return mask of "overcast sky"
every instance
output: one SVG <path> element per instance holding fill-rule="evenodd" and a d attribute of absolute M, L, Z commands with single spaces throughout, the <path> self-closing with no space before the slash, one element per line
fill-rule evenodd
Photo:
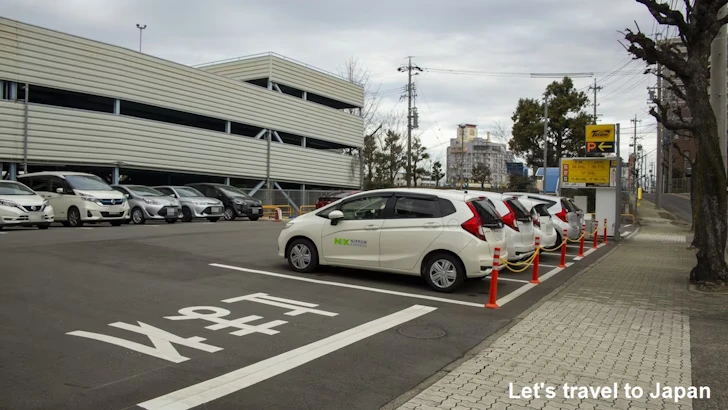
<path fill-rule="evenodd" d="M 665 31 L 655 25 L 645 7 L 632 0 L 387 0 L 352 1 L 332 0 L 206 0 L 0 0 L 0 13 L 5 17 L 133 49 L 138 47 L 137 23 L 145 24 L 143 47 L 145 53 L 190 65 L 263 52 L 273 51 L 329 71 L 338 72 L 347 58 L 356 57 L 371 70 L 375 87 L 383 92 L 382 114 L 404 112 L 406 101 L 399 102 L 399 90 L 406 82 L 406 74 L 395 71 L 410 55 L 425 71 L 417 76 L 420 133 L 435 159 L 443 158 L 446 144 L 454 137 L 458 123 L 477 123 L 482 137 L 499 122 L 510 129 L 510 118 L 520 97 L 540 98 L 546 85 L 554 79 L 533 79 L 527 76 L 462 75 L 427 71 L 427 69 L 466 70 L 503 73 L 592 72 L 603 89 L 598 93 L 600 123 L 621 122 L 623 135 L 631 137 L 634 129 L 630 119 L 638 115 L 638 133 L 647 152 L 655 149 L 655 122 L 647 113 L 647 87 L 655 84 L 654 78 L 642 74 L 641 63 L 633 61 L 618 41 L 623 37 L 616 31 L 634 26 L 634 20 L 646 32 Z M 574 79 L 577 87 L 586 90 L 594 78 Z M 623 137 L 622 152 L 629 150 L 629 142 Z"/>

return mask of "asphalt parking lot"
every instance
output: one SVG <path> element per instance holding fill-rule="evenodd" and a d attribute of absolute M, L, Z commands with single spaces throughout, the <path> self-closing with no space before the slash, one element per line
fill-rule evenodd
<path fill-rule="evenodd" d="M 100 225 L 85 228 L 7 229 L 0 233 L 0 271 L 3 275 L 1 310 L 2 367 L 0 401 L 5 408 L 178 408 L 266 408 L 367 409 L 380 408 L 459 358 L 561 284 L 606 253 L 612 245 L 601 246 L 580 260 L 575 260 L 579 244 L 569 244 L 566 270 L 558 268 L 560 252 L 546 253 L 541 259 L 541 285 L 530 285 L 531 268 L 521 273 L 501 271 L 498 290 L 499 309 L 484 309 L 489 295 L 490 279 L 468 281 L 463 289 L 449 295 L 430 291 L 420 278 L 327 267 L 307 276 L 290 271 L 285 261 L 277 256 L 276 241 L 282 223 L 244 220 L 235 222 L 131 225 L 119 227 Z M 626 226 L 623 235 L 635 230 Z"/>

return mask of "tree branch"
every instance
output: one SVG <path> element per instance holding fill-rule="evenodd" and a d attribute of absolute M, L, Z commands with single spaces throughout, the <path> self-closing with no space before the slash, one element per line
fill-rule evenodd
<path fill-rule="evenodd" d="M 651 65 L 659 64 L 658 62 L 673 72 L 684 81 L 692 77 L 686 61 L 676 52 L 668 47 L 664 48 L 658 46 L 656 42 L 640 31 L 636 33 L 627 28 L 624 34 L 626 40 L 630 42 L 630 46 L 626 50 L 635 56 L 635 59 L 641 59 Z"/>
<path fill-rule="evenodd" d="M 690 27 L 687 23 L 682 13 L 676 10 L 672 10 L 668 4 L 664 3 L 659 3 L 655 0 L 636 0 L 637 2 L 646 6 L 657 22 L 663 25 L 668 25 L 677 27 L 679 31 L 684 33 L 689 31 Z"/>
<path fill-rule="evenodd" d="M 668 110 L 665 105 L 657 100 L 653 100 L 653 101 L 660 111 L 658 112 L 652 107 L 649 112 L 659 122 L 666 128 L 669 130 L 677 132 L 678 131 L 684 130 L 692 132 L 694 128 L 693 124 L 684 122 L 672 121 L 666 118 L 664 114 L 668 114 Z"/>
<path fill-rule="evenodd" d="M 668 88 L 679 98 L 686 102 L 687 98 L 683 89 L 683 85 L 677 82 L 674 77 L 666 75 L 665 73 L 656 70 L 652 70 L 655 75 L 660 78 L 668 82 L 672 86 Z"/>
<path fill-rule="evenodd" d="M 673 142 L 673 147 L 677 149 L 678 153 L 684 158 L 687 159 L 694 167 L 694 163 L 693 160 L 691 160 L 688 154 L 684 154 L 686 153 L 678 146 L 676 142 Z"/>

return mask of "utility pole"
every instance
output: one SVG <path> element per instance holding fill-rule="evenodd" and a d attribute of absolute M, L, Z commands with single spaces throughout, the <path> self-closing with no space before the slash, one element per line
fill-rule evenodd
<path fill-rule="evenodd" d="M 412 65 L 412 56 L 408 56 L 408 65 L 399 67 L 398 71 L 402 72 L 406 70 L 408 74 L 407 96 L 408 100 L 407 129 L 407 156 L 406 179 L 406 184 L 408 188 L 411 187 L 412 174 L 411 166 L 412 154 L 411 150 L 412 140 L 413 118 L 413 86 L 412 82 L 413 70 L 422 72 L 420 67 Z"/>
<path fill-rule="evenodd" d="M 543 178 L 542 182 L 543 186 L 543 193 L 546 194 L 547 186 L 546 184 L 547 180 L 547 166 L 548 142 L 547 138 L 548 134 L 548 97 L 544 95 L 544 124 L 543 141 L 544 145 L 543 152 Z"/>
<path fill-rule="evenodd" d="M 594 90 L 593 109 L 593 123 L 597 125 L 597 93 L 598 91 L 603 89 L 603 87 L 599 86 L 597 86 L 597 80 L 595 77 L 594 81 L 594 85 L 589 87 L 589 90 Z"/>
<path fill-rule="evenodd" d="M 136 26 L 139 30 L 139 51 L 141 54 L 142 50 L 142 32 L 145 28 L 146 30 L 147 25 L 144 25 L 136 24 Z"/>
<path fill-rule="evenodd" d="M 636 113 L 634 118 L 629 121 L 634 123 L 634 128 L 633 143 L 629 145 L 633 147 L 633 160 L 631 169 L 632 173 L 632 190 L 636 195 L 637 189 L 637 158 L 637 124 L 642 121 L 637 119 Z"/>
<path fill-rule="evenodd" d="M 657 127 L 657 145 L 656 161 L 657 165 L 656 172 L 656 208 L 661 210 L 662 204 L 663 176 L 662 156 L 663 152 L 662 144 L 663 138 L 663 128 L 662 124 L 658 122 Z M 658 63 L 657 68 L 658 75 L 657 82 L 657 100 L 662 103 L 662 77 L 660 76 L 662 73 L 662 68 L 660 63 Z"/>
<path fill-rule="evenodd" d="M 673 177 L 673 161 L 674 163 L 673 154 L 673 144 L 675 137 L 675 132 L 671 130 L 668 134 L 668 141 L 666 142 L 668 151 L 668 164 L 667 189 L 667 193 L 672 193 Z"/>
<path fill-rule="evenodd" d="M 722 26 L 711 45 L 711 60 L 710 89 L 711 103 L 717 121 L 719 142 L 723 161 L 723 166 L 726 167 L 728 163 L 728 100 L 727 96 L 728 90 L 727 79 L 728 63 L 726 53 L 728 46 L 728 25 Z M 728 12 L 728 5 L 722 7 L 717 18 L 723 18 Z"/>

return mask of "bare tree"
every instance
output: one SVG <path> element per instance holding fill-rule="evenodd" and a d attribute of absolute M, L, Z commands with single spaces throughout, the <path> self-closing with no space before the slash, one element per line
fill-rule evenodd
<path fill-rule="evenodd" d="M 623 35 L 629 43 L 628 52 L 652 66 L 659 63 L 673 74 L 665 76 L 663 72 L 652 71 L 668 83 L 668 89 L 687 104 L 693 120 L 688 122 L 679 110 L 671 113 L 668 106 L 657 100 L 652 101 L 656 106 L 649 111 L 666 129 L 678 132 L 688 132 L 695 138 L 698 157 L 696 173 L 697 189 L 700 198 L 697 202 L 697 209 L 692 209 L 696 216 L 696 236 L 700 237 L 698 241 L 697 264 L 690 273 L 690 281 L 695 282 L 728 283 L 728 268 L 724 256 L 727 234 L 726 214 L 728 210 L 728 197 L 726 193 L 726 173 L 720 149 L 716 118 L 711 106 L 708 92 L 710 76 L 708 64 L 712 42 L 722 26 L 728 23 L 728 18 L 718 18 L 720 8 L 727 4 L 728 0 L 684 0 L 684 12 L 654 0 L 635 0 L 646 6 L 658 23 L 677 28 L 680 41 L 657 43 L 637 27 L 635 31 L 627 29 Z M 685 56 L 676 49 L 681 45 L 688 49 Z"/>

